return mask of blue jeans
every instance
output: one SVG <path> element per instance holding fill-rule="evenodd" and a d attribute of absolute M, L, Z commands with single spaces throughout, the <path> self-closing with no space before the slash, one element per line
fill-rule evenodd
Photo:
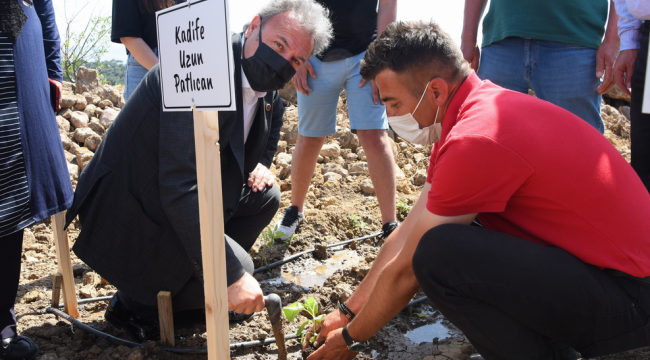
<path fill-rule="evenodd" d="M 131 53 L 129 53 L 127 61 L 126 72 L 125 89 L 123 94 L 125 103 L 128 100 L 148 71 L 147 69 L 138 63 Z M 154 54 L 158 57 L 158 48 L 153 49 Z"/>
<path fill-rule="evenodd" d="M 600 113 L 601 96 L 597 92 L 597 88 L 600 84 L 600 79 L 596 77 L 596 49 L 550 41 L 510 37 L 482 48 L 478 73 L 480 79 L 489 80 L 498 85 L 511 90 L 526 93 L 529 88 L 533 90 L 538 98 L 548 101 L 569 111 L 586 121 L 600 132 L 604 133 L 604 126 Z"/>

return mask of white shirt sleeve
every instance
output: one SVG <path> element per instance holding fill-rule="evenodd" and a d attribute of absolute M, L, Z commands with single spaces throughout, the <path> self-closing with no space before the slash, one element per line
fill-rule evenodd
<path fill-rule="evenodd" d="M 638 49 L 640 48 L 639 39 L 639 28 L 642 23 L 642 21 L 632 16 L 628 10 L 628 5 L 626 0 L 614 0 L 616 11 L 619 17 L 618 24 L 618 32 L 620 39 L 620 50 Z M 635 1 L 633 0 L 629 2 Z"/>

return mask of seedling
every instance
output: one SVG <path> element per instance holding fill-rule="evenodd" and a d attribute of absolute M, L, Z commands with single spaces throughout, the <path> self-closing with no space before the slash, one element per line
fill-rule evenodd
<path fill-rule="evenodd" d="M 358 227 L 362 229 L 366 228 L 369 226 L 367 224 L 356 215 L 350 215 L 350 220 L 352 223 L 352 225 L 353 229 Z"/>
<path fill-rule="evenodd" d="M 285 235 L 283 232 L 278 230 L 278 223 L 273 227 L 269 226 L 262 231 L 262 236 L 265 246 L 261 246 L 261 254 L 263 262 L 266 266 L 268 263 L 266 256 L 266 249 L 273 247 L 275 243 L 275 239 L 281 237 Z M 290 239 L 290 242 L 293 238 L 293 235 Z"/>
<path fill-rule="evenodd" d="M 426 318 L 430 315 L 422 313 L 414 312 L 412 307 L 410 306 L 408 307 L 409 315 L 409 316 L 413 316 L 414 315 L 419 317 L 420 318 Z"/>
<path fill-rule="evenodd" d="M 318 315 L 318 303 L 312 296 L 300 302 L 296 302 L 283 308 L 283 312 L 288 321 L 290 322 L 294 321 L 299 313 L 304 310 L 308 312 L 311 318 L 303 322 L 300 326 L 296 334 L 301 337 L 301 343 L 304 342 L 304 339 L 310 326 L 313 326 L 314 330 L 314 334 L 310 337 L 309 342 L 312 343 L 316 340 L 317 325 L 320 325 L 324 318 L 325 314 Z"/>
<path fill-rule="evenodd" d="M 405 218 L 410 212 L 411 211 L 413 206 L 409 205 L 404 202 L 400 200 L 400 201 L 397 202 L 397 206 L 398 214 L 401 218 Z"/>

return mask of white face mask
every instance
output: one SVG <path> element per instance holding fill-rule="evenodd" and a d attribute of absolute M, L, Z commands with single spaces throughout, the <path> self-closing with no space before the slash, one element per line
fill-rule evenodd
<path fill-rule="evenodd" d="M 417 110 L 425 94 L 430 82 L 429 81 L 413 113 L 405 114 L 406 115 L 388 117 L 387 119 L 392 129 L 401 137 L 411 143 L 425 145 L 430 145 L 440 140 L 442 128 L 440 123 L 436 123 L 438 114 L 440 108 L 438 107 L 434 124 L 422 129 L 419 128 L 419 124 L 413 115 Z"/>

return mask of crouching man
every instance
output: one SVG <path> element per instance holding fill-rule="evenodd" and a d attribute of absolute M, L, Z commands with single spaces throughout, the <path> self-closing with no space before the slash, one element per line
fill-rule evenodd
<path fill-rule="evenodd" d="M 493 360 L 540 360 L 589 358 L 650 345 L 650 196 L 629 164 L 597 130 L 566 110 L 534 97 L 500 88 L 488 81 L 481 81 L 463 59 L 461 51 L 437 25 L 425 23 L 393 23 L 370 45 L 360 69 L 365 80 L 376 80 L 390 119 L 397 133 L 408 139 L 426 138 L 435 143 L 432 153 L 426 186 L 404 223 L 388 238 L 365 279 L 344 306 L 326 317 L 316 343 L 321 346 L 309 359 L 351 359 L 369 338 L 406 306 L 420 286 L 445 317 L 464 332 L 483 358 Z M 470 225 L 477 216 L 484 227 Z"/>
<path fill-rule="evenodd" d="M 80 176 L 73 204 L 67 214 L 68 225 L 79 214 L 82 230 L 73 249 L 77 256 L 119 289 L 104 316 L 114 326 L 142 336 L 150 325 L 155 326 L 157 315 L 156 294 L 163 290 L 172 292 L 175 313 L 204 308 L 203 281 L 193 123 L 191 112 L 162 112 L 159 70 L 156 65 L 148 73 L 115 120 L 93 158 Z M 226 255 L 229 310 L 249 315 L 264 308 L 263 295 L 258 283 L 252 276 L 253 264 L 247 253 L 279 208 L 280 194 L 269 168 L 279 140 L 284 108 L 277 91 L 285 85 L 310 56 L 317 54 L 327 47 L 333 35 L 327 10 L 313 0 L 272 0 L 255 16 L 245 32 L 232 35 L 237 112 L 220 112 L 219 117 L 223 203 L 226 239 Z"/>

